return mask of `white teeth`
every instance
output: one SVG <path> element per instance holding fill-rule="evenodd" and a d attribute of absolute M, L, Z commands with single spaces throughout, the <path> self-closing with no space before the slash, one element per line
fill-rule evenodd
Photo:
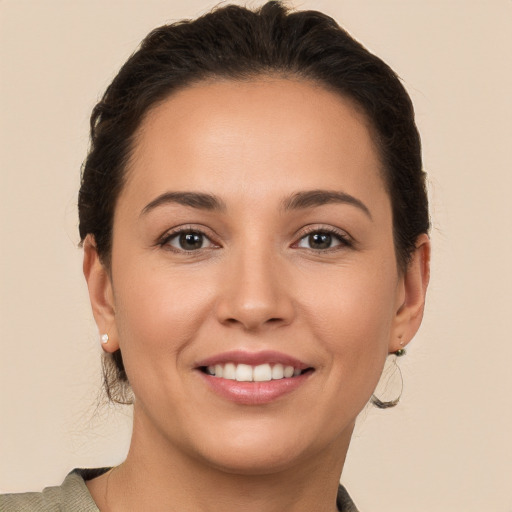
<path fill-rule="evenodd" d="M 279 380 L 277 379 L 282 379 L 284 376 L 284 369 L 283 365 L 279 364 L 277 364 L 273 366 L 272 371 L 272 379 Z"/>
<path fill-rule="evenodd" d="M 236 367 L 234 363 L 228 363 L 224 365 L 223 374 L 223 378 L 231 380 L 236 380 Z"/>
<path fill-rule="evenodd" d="M 285 367 L 284 368 L 284 376 L 285 378 L 289 378 L 293 376 L 294 374 L 294 370 L 293 366 L 287 366 Z"/>
<path fill-rule="evenodd" d="M 218 377 L 222 377 L 223 375 L 223 366 L 221 364 L 217 364 L 216 366 L 215 364 L 215 375 Z"/>
<path fill-rule="evenodd" d="M 255 382 L 259 382 L 268 381 L 272 380 L 272 372 L 271 368 L 269 364 L 263 364 L 255 367 L 254 366 L 253 375 L 253 379 Z"/>
<path fill-rule="evenodd" d="M 217 377 L 221 377 L 228 380 L 235 380 L 241 382 L 262 382 L 294 377 L 301 375 L 302 371 L 292 366 L 284 366 L 278 363 L 274 365 L 267 363 L 255 366 L 244 364 L 225 363 L 227 364 L 218 364 L 209 366 L 205 369 L 207 374 Z"/>
<path fill-rule="evenodd" d="M 235 379 L 240 382 L 251 381 L 253 380 L 253 370 L 252 366 L 244 364 L 238 364 L 236 368 Z"/>

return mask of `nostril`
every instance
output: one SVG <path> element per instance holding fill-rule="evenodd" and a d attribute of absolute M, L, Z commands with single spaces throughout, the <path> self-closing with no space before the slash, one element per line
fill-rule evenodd
<path fill-rule="evenodd" d="M 215 313 L 219 321 L 226 326 L 237 327 L 242 327 L 247 330 L 251 331 L 273 327 L 274 328 L 291 322 L 294 316 L 294 309 L 288 297 L 284 295 L 279 297 L 267 293 L 268 296 L 263 297 L 261 291 L 252 289 L 252 293 L 249 286 L 238 287 L 234 287 L 225 293 L 221 294 L 215 308 Z"/>
<path fill-rule="evenodd" d="M 278 317 L 274 317 L 264 320 L 260 321 L 256 321 L 250 318 L 244 319 L 231 318 L 224 319 L 225 324 L 235 325 L 238 324 L 242 324 L 246 326 L 246 327 L 250 329 L 255 327 L 259 327 L 265 324 L 276 324 L 284 321 L 283 319 Z M 250 324 L 255 324 L 253 325 Z"/>

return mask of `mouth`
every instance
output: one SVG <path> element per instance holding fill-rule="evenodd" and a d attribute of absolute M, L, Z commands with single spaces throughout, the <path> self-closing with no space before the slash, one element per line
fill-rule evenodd
<path fill-rule="evenodd" d="M 302 387 L 314 372 L 315 368 L 295 358 L 280 353 L 268 351 L 253 353 L 242 351 L 231 351 L 199 362 L 196 367 L 209 389 L 222 398 L 238 404 L 253 405 L 265 404 Z"/>
<path fill-rule="evenodd" d="M 209 376 L 240 382 L 265 382 L 277 380 L 293 378 L 314 371 L 310 366 L 304 369 L 290 365 L 284 365 L 280 363 L 273 364 L 269 363 L 260 364 L 255 366 L 249 364 L 229 362 L 228 363 L 202 366 L 198 369 Z"/>

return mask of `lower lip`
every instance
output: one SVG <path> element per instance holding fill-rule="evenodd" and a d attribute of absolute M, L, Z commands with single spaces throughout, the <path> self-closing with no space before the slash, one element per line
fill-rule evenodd
<path fill-rule="evenodd" d="M 295 377 L 279 379 L 261 382 L 241 382 L 217 377 L 206 374 L 198 370 L 201 376 L 207 384 L 215 393 L 223 398 L 235 403 L 249 405 L 259 405 L 269 403 L 285 395 L 294 391 L 305 383 L 313 372 L 309 371 L 305 373 Z"/>

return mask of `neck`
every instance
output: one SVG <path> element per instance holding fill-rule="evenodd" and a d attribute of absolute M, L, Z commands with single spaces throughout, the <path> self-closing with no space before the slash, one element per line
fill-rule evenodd
<path fill-rule="evenodd" d="M 98 489 L 96 493 L 89 487 L 101 510 L 108 512 L 142 510 L 150 512 L 154 510 L 212 512 L 221 509 L 226 512 L 243 510 L 247 512 L 280 512 L 284 510 L 292 512 L 334 512 L 339 479 L 343 468 L 352 430 L 313 456 L 305 455 L 299 460 L 279 468 L 274 468 L 265 473 L 251 474 L 231 471 L 227 468 L 218 468 L 176 447 L 156 431 L 148 432 L 147 425 L 135 409 L 133 434 L 129 452 L 126 461 L 104 478 L 103 493 Z"/>

